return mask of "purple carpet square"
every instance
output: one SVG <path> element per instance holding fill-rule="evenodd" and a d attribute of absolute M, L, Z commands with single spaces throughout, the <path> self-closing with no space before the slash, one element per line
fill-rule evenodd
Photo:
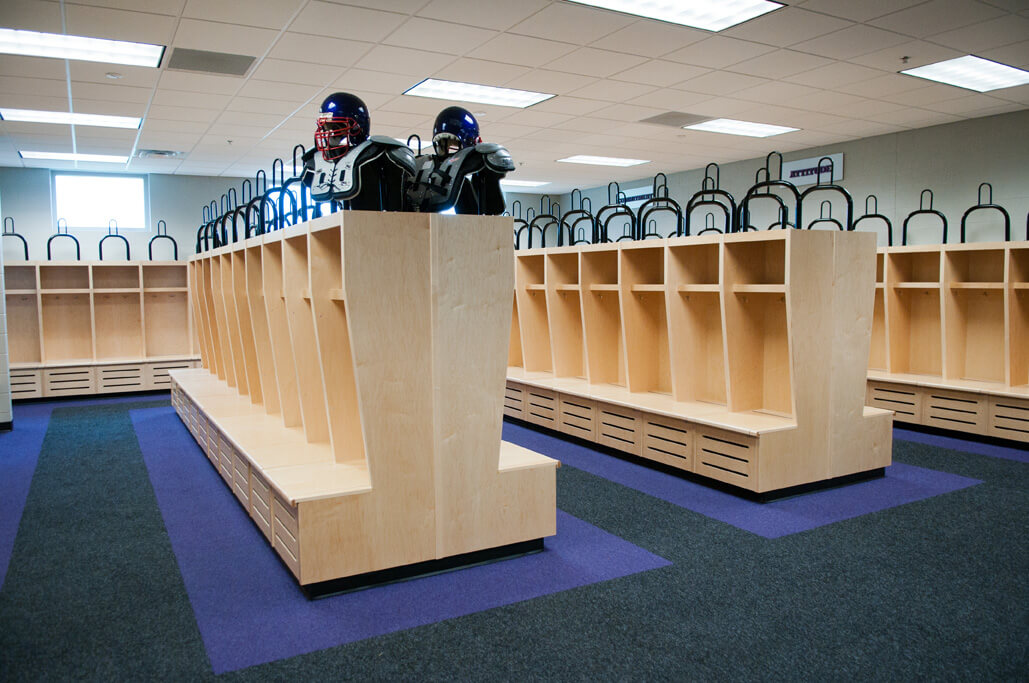
<path fill-rule="evenodd" d="M 1006 446 L 993 443 L 986 443 L 970 439 L 927 433 L 896 427 L 894 427 L 894 438 L 951 450 L 1007 459 L 1025 463 L 1029 463 L 1029 447 L 1021 446 Z"/>
<path fill-rule="evenodd" d="M 903 464 L 895 464 L 887 468 L 885 477 L 792 497 L 768 503 L 757 503 L 636 463 L 518 425 L 504 422 L 503 439 L 560 460 L 563 463 L 766 538 L 777 538 L 965 488 L 982 482 L 974 479 Z"/>
<path fill-rule="evenodd" d="M 148 471 L 211 664 L 217 674 L 435 622 L 670 565 L 666 560 L 559 510 L 556 536 L 547 539 L 542 553 L 374 588 L 312 602 L 305 599 L 293 579 L 170 407 L 132 411 L 132 418 Z"/>

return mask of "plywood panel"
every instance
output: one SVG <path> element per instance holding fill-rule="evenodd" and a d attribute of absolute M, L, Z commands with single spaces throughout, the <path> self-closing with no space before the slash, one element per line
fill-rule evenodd
<path fill-rule="evenodd" d="M 234 331 L 240 340 L 241 356 L 247 379 L 248 393 L 252 402 L 258 404 L 263 403 L 263 395 L 259 369 L 256 356 L 256 348 L 251 326 L 249 305 L 247 299 L 247 291 L 248 285 L 246 274 L 245 252 L 241 250 L 232 252 L 232 295 L 237 327 Z"/>
<path fill-rule="evenodd" d="M 308 268 L 307 234 L 303 234 L 283 240 L 283 287 L 288 325 L 293 351 L 293 363 L 296 374 L 303 426 L 309 443 L 329 442 L 326 408 L 326 394 L 315 335 Z"/>
<path fill-rule="evenodd" d="M 293 365 L 293 348 L 289 333 L 283 289 L 282 244 L 278 241 L 266 243 L 262 250 L 262 286 L 269 338 L 279 396 L 280 407 L 283 422 L 285 427 L 298 427 L 302 425 L 295 369 Z"/>
<path fill-rule="evenodd" d="M 250 329 L 242 332 L 252 334 L 255 350 L 259 379 L 262 389 L 263 406 L 268 414 L 277 414 L 280 410 L 279 388 L 276 381 L 274 360 L 267 320 L 267 312 L 265 306 L 262 273 L 262 248 L 258 246 L 250 246 L 245 251 L 246 304 L 249 311 Z"/>
<path fill-rule="evenodd" d="M 96 330 L 96 355 L 97 359 L 114 358 L 142 358 L 144 354 L 140 294 L 94 294 L 93 301 Z"/>
<path fill-rule="evenodd" d="M 79 360 L 93 360 L 91 303 L 89 294 L 45 294 L 41 297 L 44 350 L 44 361 Z"/>
<path fill-rule="evenodd" d="M 8 338 L 8 351 L 10 363 L 22 363 L 39 362 L 41 358 L 39 311 L 38 299 L 36 294 L 8 294 L 6 296 L 6 307 Z"/>
<path fill-rule="evenodd" d="M 237 389 L 241 395 L 249 395 L 249 386 L 246 361 L 244 354 L 234 291 L 233 268 L 234 252 L 220 255 L 220 289 L 219 294 L 224 306 L 227 340 L 230 348 L 234 375 Z"/>
<path fill-rule="evenodd" d="M 189 307 L 186 293 L 160 293 L 148 292 L 144 294 L 145 337 L 147 357 L 156 357 L 178 355 L 188 355 L 190 351 L 189 328 Z"/>

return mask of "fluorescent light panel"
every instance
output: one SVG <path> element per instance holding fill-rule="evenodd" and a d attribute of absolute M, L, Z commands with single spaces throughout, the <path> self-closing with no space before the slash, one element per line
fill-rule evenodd
<path fill-rule="evenodd" d="M 659 0 L 569 0 L 575 3 L 658 20 L 681 25 L 717 32 L 780 8 L 784 4 L 762 0 Z"/>
<path fill-rule="evenodd" d="M 649 163 L 649 160 L 644 160 L 584 155 L 577 155 L 557 160 L 558 162 L 573 163 L 591 165 L 627 167 Z"/>
<path fill-rule="evenodd" d="M 165 46 L 49 33 L 3 28 L 0 31 L 0 53 L 29 56 L 100 62 L 149 67 L 157 67 L 160 63 Z"/>
<path fill-rule="evenodd" d="M 1029 83 L 1029 72 L 1003 64 L 973 56 L 968 55 L 962 57 L 901 71 L 901 73 L 979 92 L 988 92 L 994 90 L 1013 87 Z"/>
<path fill-rule="evenodd" d="M 716 119 L 682 127 L 684 129 L 761 138 L 778 135 L 799 130 L 795 128 L 728 119 Z"/>
<path fill-rule="evenodd" d="M 62 112 L 42 111 L 0 108 L 0 118 L 6 121 L 16 121 L 37 123 L 64 124 L 131 129 L 138 129 L 141 122 L 140 117 L 131 117 Z"/>
<path fill-rule="evenodd" d="M 94 162 L 105 163 L 124 163 L 128 161 L 128 156 L 73 153 L 40 152 L 36 151 L 18 151 L 22 158 L 26 159 L 49 160 Z"/>
<path fill-rule="evenodd" d="M 554 97 L 555 95 L 528 91 L 435 79 L 430 78 L 420 82 L 403 93 L 407 95 L 457 101 L 470 102 L 520 108 L 525 108 Z"/>
<path fill-rule="evenodd" d="M 549 181 L 539 181 L 517 180 L 512 180 L 504 179 L 500 181 L 502 185 L 514 187 L 538 187 L 550 184 Z"/>

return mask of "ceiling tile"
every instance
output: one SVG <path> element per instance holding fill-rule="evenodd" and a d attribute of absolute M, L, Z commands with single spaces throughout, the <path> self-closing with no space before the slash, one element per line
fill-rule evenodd
<path fill-rule="evenodd" d="M 537 127 L 549 127 L 566 121 L 573 118 L 571 115 L 552 112 L 541 111 L 537 111 L 533 109 L 517 110 L 503 121 L 521 125 Z"/>
<path fill-rule="evenodd" d="M 38 57 L 29 57 L 13 55 L 0 55 L 0 76 L 12 76 L 35 79 L 66 80 L 64 61 L 60 60 Z"/>
<path fill-rule="evenodd" d="M 803 51 L 836 59 L 848 59 L 910 41 L 906 36 L 865 25 L 856 25 L 849 28 L 806 42 L 802 47 Z"/>
<path fill-rule="evenodd" d="M 156 85 L 161 74 L 159 69 L 121 65 L 114 65 L 94 62 L 74 61 L 69 61 L 68 65 L 72 81 L 85 81 L 113 85 L 152 88 Z M 107 72 L 120 74 L 120 78 L 113 79 L 106 76 Z"/>
<path fill-rule="evenodd" d="M 741 112 L 753 109 L 755 103 L 747 101 L 724 97 L 718 97 L 691 104 L 688 108 L 679 110 L 695 114 L 714 117 L 733 118 L 739 115 Z"/>
<path fill-rule="evenodd" d="M 5 92 L 3 98 L 3 104 L 7 107 L 21 109 L 28 109 L 46 111 L 68 111 L 68 99 L 66 94 L 63 96 L 44 96 L 28 93 L 9 93 Z"/>
<path fill-rule="evenodd" d="M 150 112 L 144 122 L 144 131 L 159 133 L 189 133 L 197 135 L 197 139 L 199 139 L 199 134 L 205 131 L 209 126 L 211 122 L 201 121 L 189 121 L 166 119 L 155 116 L 154 109 L 152 106 Z"/>
<path fill-rule="evenodd" d="M 266 28 L 278 30 L 284 26 L 302 4 L 303 0 L 277 0 L 273 2 L 257 2 L 241 3 L 237 0 L 188 0 L 182 15 L 189 18 Z"/>
<path fill-rule="evenodd" d="M 600 133 L 605 133 L 611 130 L 612 124 L 611 120 L 591 117 L 576 117 L 555 125 L 554 128 L 579 132 Z"/>
<path fill-rule="evenodd" d="M 871 79 L 883 75 L 882 71 L 846 62 L 834 62 L 825 66 L 790 76 L 786 77 L 782 80 L 820 88 L 830 88 Z"/>
<path fill-rule="evenodd" d="M 216 124 L 223 124 L 242 125 L 254 127 L 259 127 L 263 129 L 262 135 L 282 123 L 284 115 L 257 111 L 244 112 L 238 111 L 225 111 L 220 114 L 216 120 Z"/>
<path fill-rule="evenodd" d="M 179 121 L 211 123 L 218 117 L 220 111 L 214 110 L 202 109 L 194 107 L 185 107 L 166 105 L 156 105 L 151 105 L 147 118 L 148 123 L 152 119 L 163 119 Z"/>
<path fill-rule="evenodd" d="M 165 132 L 151 131 L 145 128 L 139 139 L 139 147 L 143 149 L 169 149 L 175 151 L 187 151 L 193 147 L 199 140 L 199 134 Z"/>
<path fill-rule="evenodd" d="M 899 105 L 894 103 L 871 99 L 860 99 L 856 102 L 851 102 L 838 108 L 831 106 L 825 110 L 831 113 L 858 119 L 865 119 L 880 113 L 896 111 L 904 108 L 903 105 Z"/>
<path fill-rule="evenodd" d="M 1029 40 L 999 48 L 982 52 L 978 56 L 1021 68 L 1025 68 L 1029 67 Z"/>
<path fill-rule="evenodd" d="M 864 102 L 865 98 L 859 96 L 825 90 L 797 98 L 791 105 L 801 109 L 817 111 L 821 112 L 846 110 L 847 107 L 856 105 Z"/>
<path fill-rule="evenodd" d="M 240 96 L 273 99 L 280 99 L 298 106 L 318 94 L 319 88 L 309 85 L 275 82 L 249 79 L 238 92 Z"/>
<path fill-rule="evenodd" d="M 497 35 L 495 31 L 417 17 L 413 17 L 406 21 L 383 41 L 384 44 L 414 49 L 459 55 L 463 55 L 485 43 Z"/>
<path fill-rule="evenodd" d="M 74 100 L 75 110 L 80 112 L 107 115 L 142 117 L 146 109 L 146 103 L 120 102 L 108 99 L 97 99 L 77 98 Z"/>
<path fill-rule="evenodd" d="M 690 64 L 712 68 L 723 68 L 772 51 L 776 48 L 765 45 L 722 36 L 715 36 L 665 55 L 665 59 Z"/>
<path fill-rule="evenodd" d="M 954 98 L 924 105 L 926 109 L 957 115 L 963 115 L 984 109 L 1000 106 L 1008 103 L 984 94 L 976 93 L 962 97 Z"/>
<path fill-rule="evenodd" d="M 734 72 L 767 78 L 780 79 L 802 72 L 832 64 L 832 60 L 826 58 L 786 49 L 769 53 L 762 56 L 732 65 L 729 69 Z"/>
<path fill-rule="evenodd" d="M 890 72 L 896 72 L 961 56 L 965 54 L 954 50 L 925 41 L 918 40 L 904 43 L 852 58 L 852 62 L 858 64 Z M 908 58 L 905 63 L 904 57 Z"/>
<path fill-rule="evenodd" d="M 871 24 L 916 37 L 924 37 L 995 18 L 1004 14 L 1003 11 L 980 2 L 974 2 L 967 0 L 933 0 L 896 12 L 869 22 Z"/>
<path fill-rule="evenodd" d="M 638 97 L 656 89 L 652 86 L 613 80 L 600 80 L 577 90 L 571 93 L 578 97 L 604 101 L 609 103 L 622 102 Z"/>
<path fill-rule="evenodd" d="M 653 60 L 618 73 L 612 76 L 613 79 L 646 84 L 656 86 L 669 86 L 708 73 L 707 69 L 669 61 Z"/>
<path fill-rule="evenodd" d="M 655 108 L 626 104 L 615 104 L 593 113 L 592 116 L 599 118 L 609 119 L 626 122 L 638 122 L 643 119 L 663 113 L 665 110 Z"/>
<path fill-rule="evenodd" d="M 332 55 L 331 64 L 345 66 L 353 63 L 373 47 L 373 43 L 350 40 L 343 40 L 292 32 L 282 33 L 267 57 L 278 59 L 290 60 L 322 65 L 326 64 L 325 55 Z"/>
<path fill-rule="evenodd" d="M 401 74 L 418 77 L 416 83 L 454 61 L 454 56 L 389 46 L 378 45 L 358 61 L 356 67 L 366 69 L 380 70 L 392 73 Z"/>
<path fill-rule="evenodd" d="M 435 76 L 443 79 L 497 86 L 501 86 L 513 79 L 529 73 L 530 69 L 526 67 L 485 60 L 465 58 L 460 58 L 433 74 Z"/>
<path fill-rule="evenodd" d="M 406 20 L 403 15 L 368 9 L 321 2 L 310 2 L 289 27 L 291 31 L 316 35 L 322 35 L 342 39 L 352 39 L 379 42 Z"/>
<path fill-rule="evenodd" d="M 862 0 L 858 2 L 851 0 L 802 0 L 796 3 L 806 9 L 852 20 L 858 22 L 864 22 L 923 2 L 926 0 Z"/>
<path fill-rule="evenodd" d="M 591 99 L 586 99 L 569 96 L 557 96 L 533 106 L 533 109 L 539 111 L 548 111 L 579 116 L 585 115 L 607 106 L 609 104 L 602 101 Z"/>
<path fill-rule="evenodd" d="M 727 95 L 742 90 L 764 84 L 769 83 L 767 79 L 753 76 L 721 71 L 714 71 L 680 83 L 676 87 L 683 90 L 711 95 Z"/>
<path fill-rule="evenodd" d="M 510 29 L 509 32 L 541 38 L 585 45 L 593 42 L 633 23 L 637 20 L 624 14 L 565 3 L 553 3 Z M 613 49 L 616 47 L 604 45 Z"/>
<path fill-rule="evenodd" d="M 844 122 L 829 125 L 819 129 L 825 132 L 838 133 L 855 137 L 869 137 L 891 133 L 897 130 L 896 126 L 884 123 L 868 121 L 849 120 Z"/>
<path fill-rule="evenodd" d="M 434 0 L 417 11 L 417 15 L 440 20 L 453 24 L 460 24 L 500 30 L 506 29 L 527 18 L 548 4 L 548 0 L 521 0 L 514 2 L 507 0 Z"/>
<path fill-rule="evenodd" d="M 1007 15 L 1002 17 L 931 36 L 929 40 L 966 53 L 978 54 L 983 51 L 1022 41 L 1029 35 L 1029 19 L 1015 15 Z"/>
<path fill-rule="evenodd" d="M 149 101 L 153 89 L 118 85 L 111 85 L 87 82 L 72 82 L 72 89 L 73 102 L 80 98 L 132 103 L 145 103 Z"/>
<path fill-rule="evenodd" d="M 175 30 L 176 18 L 163 15 L 69 4 L 65 6 L 66 28 L 69 34 L 109 39 L 169 45 Z"/>
<path fill-rule="evenodd" d="M 507 87 L 524 89 L 556 94 L 568 94 L 591 83 L 598 82 L 597 78 L 563 72 L 537 69 L 506 84 Z"/>
<path fill-rule="evenodd" d="M 918 107 L 965 96 L 971 92 L 969 90 L 943 84 L 931 84 L 919 88 L 915 88 L 901 92 L 881 96 L 880 99 L 902 105 Z"/>
<path fill-rule="evenodd" d="M 674 89 L 660 89 L 632 99 L 628 103 L 670 111 L 676 111 L 694 113 L 696 104 L 712 99 L 710 95 L 683 91 Z"/>
<path fill-rule="evenodd" d="M 395 95 L 399 95 L 423 79 L 416 76 L 408 76 L 361 69 L 350 69 L 341 77 L 332 83 L 333 88 L 359 93 L 383 93 Z"/>
<path fill-rule="evenodd" d="M 586 47 L 579 49 L 567 55 L 550 62 L 546 66 L 550 69 L 598 77 L 605 77 L 638 65 L 646 61 L 643 57 Z"/>
<path fill-rule="evenodd" d="M 0 5 L 0 26 L 23 30 L 58 33 L 62 32 L 61 11 L 60 4 L 56 2 L 42 2 L 38 0 L 4 0 Z"/>
<path fill-rule="evenodd" d="M 0 76 L 0 92 L 6 94 L 25 94 L 50 97 L 63 97 L 66 102 L 68 93 L 66 80 L 24 78 L 12 76 Z"/>
<path fill-rule="evenodd" d="M 490 60 L 525 66 L 536 67 L 570 53 L 576 49 L 576 45 L 505 33 L 501 34 L 470 52 L 469 56 Z"/>
<path fill-rule="evenodd" d="M 341 76 L 346 68 L 346 64 L 314 64 L 278 59 L 265 59 L 250 73 L 253 78 L 262 80 L 322 86 L 332 82 Z"/>
<path fill-rule="evenodd" d="M 274 30 L 191 19 L 181 19 L 175 33 L 174 46 L 200 50 L 213 50 L 231 54 L 259 56 L 265 53 L 278 35 Z"/>
<path fill-rule="evenodd" d="M 66 0 L 65 4 L 89 5 L 109 8 L 178 16 L 186 4 L 186 0 Z"/>
<path fill-rule="evenodd" d="M 784 82 L 766 82 L 766 83 L 745 89 L 735 93 L 734 97 L 741 99 L 772 104 L 778 104 L 787 105 L 801 97 L 817 93 L 818 90 L 802 85 Z"/>
<path fill-rule="evenodd" d="M 793 7 L 785 7 L 719 32 L 719 35 L 784 47 L 796 44 L 850 26 L 850 21 Z"/>
<path fill-rule="evenodd" d="M 886 96 L 924 87 L 927 81 L 902 74 L 885 74 L 878 77 L 856 83 L 842 85 L 834 89 L 839 91 L 861 96 L 881 99 Z"/>
<path fill-rule="evenodd" d="M 163 70 L 159 82 L 159 91 L 172 90 L 214 94 L 230 95 L 240 88 L 245 81 L 241 78 L 197 73 Z"/>
<path fill-rule="evenodd" d="M 710 37 L 710 32 L 653 20 L 643 19 L 598 40 L 592 46 L 651 57 L 658 57 Z"/>

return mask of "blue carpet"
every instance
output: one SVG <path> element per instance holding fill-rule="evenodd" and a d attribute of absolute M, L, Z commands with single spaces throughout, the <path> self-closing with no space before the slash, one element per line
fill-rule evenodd
<path fill-rule="evenodd" d="M 669 565 L 668 561 L 566 513 L 557 511 L 557 535 L 547 539 L 542 553 L 310 602 L 303 597 L 295 581 L 206 458 L 171 407 L 131 411 L 132 420 L 159 505 L 213 670 L 216 674 L 486 610 Z"/>
<path fill-rule="evenodd" d="M 982 482 L 975 479 L 900 463 L 887 468 L 885 477 L 836 488 L 818 491 L 768 503 L 757 503 L 633 462 L 599 452 L 591 448 L 505 421 L 503 439 L 557 459 L 566 464 L 766 538 L 777 538 L 965 488 Z"/>
<path fill-rule="evenodd" d="M 985 443 L 957 437 L 940 435 L 912 430 L 899 427 L 894 427 L 894 438 L 957 451 L 1007 459 L 1025 463 L 1029 463 L 1029 447 L 1016 445 L 1008 446 L 991 443 Z"/>

